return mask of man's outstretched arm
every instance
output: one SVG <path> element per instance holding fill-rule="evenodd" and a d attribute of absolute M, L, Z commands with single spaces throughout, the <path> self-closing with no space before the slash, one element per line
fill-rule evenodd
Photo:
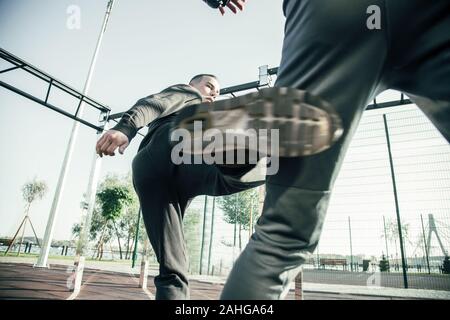
<path fill-rule="evenodd" d="M 123 153 L 131 141 L 136 135 L 139 129 L 149 124 L 164 113 L 170 111 L 174 112 L 187 104 L 201 103 L 203 98 L 200 92 L 192 87 L 187 85 L 175 85 L 165 89 L 159 93 L 148 96 L 137 101 L 135 105 L 124 114 L 118 124 L 102 136 L 98 141 L 96 147 L 96 151 L 100 156 L 107 155 L 114 156 L 116 148 L 119 148 L 119 153 Z"/>
<path fill-rule="evenodd" d="M 116 148 L 119 148 L 119 153 L 123 154 L 130 142 L 135 136 L 137 134 L 138 130 L 147 125 L 159 116 L 165 109 L 163 104 L 160 100 L 151 96 L 149 97 L 138 100 L 134 106 L 126 112 L 125 112 L 120 121 L 117 125 L 103 135 L 98 141 L 96 147 L 96 151 L 100 156 L 107 155 L 114 156 Z"/>

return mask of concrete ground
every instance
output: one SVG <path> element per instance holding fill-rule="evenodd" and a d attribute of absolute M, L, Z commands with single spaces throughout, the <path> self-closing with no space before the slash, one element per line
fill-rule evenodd
<path fill-rule="evenodd" d="M 147 291 L 139 287 L 139 267 L 137 266 L 133 269 L 127 264 L 87 261 L 80 293 L 75 298 L 68 288 L 72 281 L 72 261 L 49 260 L 50 268 L 33 268 L 33 261 L 29 261 L 25 258 L 3 257 L 0 260 L 0 299 L 58 299 L 107 300 L 146 300 L 151 299 L 155 292 L 153 280 L 157 270 L 150 268 L 149 273 Z M 303 282 L 303 294 L 304 300 L 394 300 L 417 299 L 450 299 L 450 291 L 387 288 L 372 286 L 354 286 L 334 284 L 324 284 Z M 226 277 L 196 276 L 191 276 L 191 300 L 213 300 L 218 299 Z M 285 299 L 294 300 L 294 285 Z"/>
<path fill-rule="evenodd" d="M 8 300 L 13 299 L 43 299 L 64 300 L 68 299 L 91 300 L 147 300 L 152 299 L 156 289 L 153 284 L 153 276 L 149 276 L 147 293 L 139 287 L 139 275 L 86 268 L 84 272 L 84 276 L 80 292 L 75 298 L 67 287 L 71 282 L 71 274 L 67 266 L 53 265 L 49 268 L 35 268 L 30 264 L 0 263 L 0 299 Z M 191 279 L 191 300 L 217 300 L 223 287 L 222 283 L 205 279 Z M 304 300 L 331 300 L 378 299 L 400 299 L 398 298 L 348 294 L 343 293 L 304 291 Z M 287 300 L 294 300 L 294 292 L 292 289 L 287 296 Z"/>

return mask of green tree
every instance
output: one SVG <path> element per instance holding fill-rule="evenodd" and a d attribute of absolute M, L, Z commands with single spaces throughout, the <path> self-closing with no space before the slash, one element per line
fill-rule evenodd
<path fill-rule="evenodd" d="M 130 259 L 132 253 L 134 249 L 134 241 L 136 234 L 137 229 L 136 226 L 138 218 L 138 214 L 140 214 L 139 209 L 139 202 L 133 202 L 124 209 L 124 214 L 120 218 L 118 222 L 118 226 L 121 233 L 124 237 L 126 245 L 125 259 Z M 139 234 L 141 239 L 143 232 L 145 235 L 145 231 L 143 223 L 141 218 L 140 220 L 140 227 Z"/>
<path fill-rule="evenodd" d="M 100 259 L 101 260 L 103 256 L 104 243 L 109 242 L 112 237 L 113 233 L 110 224 L 107 223 L 106 219 L 102 216 L 101 211 L 98 204 L 98 199 L 96 206 L 94 209 L 91 220 L 91 224 L 89 232 L 89 241 L 93 241 L 97 240 L 94 252 L 92 258 Z M 82 228 L 80 223 L 77 223 L 72 226 L 72 233 L 74 237 L 79 237 Z"/>
<path fill-rule="evenodd" d="M 139 200 L 137 195 L 134 190 L 131 173 L 124 177 L 123 182 L 124 187 L 128 190 L 130 197 L 130 202 L 125 206 L 123 214 L 118 222 L 119 228 L 124 236 L 126 243 L 126 250 L 125 259 L 129 259 L 133 256 L 131 254 L 134 249 L 134 241 L 136 234 L 137 230 L 136 226 L 138 218 L 140 207 Z M 145 227 L 141 218 L 140 220 L 140 224 L 138 242 L 139 240 L 143 241 L 146 235 Z"/>
<path fill-rule="evenodd" d="M 26 183 L 22 188 L 22 194 L 24 199 L 26 203 L 25 208 L 25 216 L 22 221 L 19 228 L 13 238 L 6 251 L 5 250 L 5 255 L 7 254 L 14 243 L 17 235 L 22 227 L 23 229 L 21 239 L 19 244 L 18 255 L 20 254 L 21 246 L 23 242 L 26 226 L 27 221 L 29 220 L 38 244 L 39 246 L 39 240 L 36 234 L 33 226 L 29 217 L 29 212 L 31 204 L 37 199 L 42 199 L 45 194 L 47 190 L 47 187 L 44 181 L 39 181 L 35 178 L 31 181 Z"/>
<path fill-rule="evenodd" d="M 119 230 L 117 226 L 117 221 L 123 212 L 124 207 L 129 204 L 132 200 L 129 190 L 126 186 L 119 185 L 105 188 L 97 194 L 101 207 L 101 213 L 106 221 L 106 225 L 111 224 L 115 230 L 118 242 L 120 255 L 120 259 L 123 259 L 122 250 L 120 239 L 122 235 Z"/>
<path fill-rule="evenodd" d="M 121 258 L 123 258 L 122 251 L 122 243 L 125 242 L 125 259 L 131 259 L 134 248 L 134 241 L 136 234 L 136 227 L 139 211 L 139 201 L 134 189 L 132 182 L 131 173 L 124 176 L 120 176 L 115 174 L 108 174 L 100 184 L 95 204 L 89 232 L 89 241 L 97 241 L 93 258 L 97 252 L 96 258 L 101 259 L 103 255 L 104 244 L 108 243 L 114 236 L 117 238 Z M 104 214 L 105 211 L 104 202 L 98 195 L 107 191 L 109 194 L 113 190 L 122 190 L 127 196 L 125 201 L 119 200 L 116 205 L 121 203 L 122 207 L 120 211 L 117 211 L 118 216 Z M 147 237 L 144 224 L 141 218 L 138 241 L 142 243 Z M 79 237 L 82 226 L 78 223 L 73 225 L 72 229 L 72 233 L 75 237 Z M 114 217 L 113 221 L 110 217 Z"/>
<path fill-rule="evenodd" d="M 224 212 L 224 221 L 230 224 L 234 224 L 234 231 L 233 246 L 236 246 L 236 234 L 238 234 L 239 244 L 239 250 L 242 251 L 242 246 L 241 233 L 242 229 L 247 230 L 250 228 L 250 214 L 252 214 L 252 220 L 253 222 L 258 214 L 258 193 L 257 189 L 251 189 L 241 192 L 226 196 L 220 197 L 217 199 L 218 205 Z"/>
<path fill-rule="evenodd" d="M 38 244 L 39 246 L 39 240 L 36 234 L 33 226 L 29 217 L 29 211 L 32 203 L 39 199 L 42 199 L 46 193 L 48 189 L 47 184 L 43 181 L 38 181 L 36 177 L 33 180 L 26 183 L 22 188 L 22 192 L 23 198 L 26 202 L 25 209 L 25 214 L 22 237 L 20 243 L 18 253 L 20 253 L 20 248 L 23 241 L 23 236 L 24 236 L 27 219 L 29 220 Z"/>
<path fill-rule="evenodd" d="M 397 246 L 397 242 L 400 238 L 399 233 L 398 224 L 396 219 L 387 219 L 386 224 L 386 232 L 382 234 L 381 238 L 386 238 L 390 244 L 394 243 L 394 245 L 396 249 L 396 258 L 398 257 Z M 402 231 L 403 240 L 408 242 L 411 243 L 411 242 L 409 238 L 410 237 L 409 232 L 409 224 L 403 222 L 401 227 Z"/>
<path fill-rule="evenodd" d="M 48 189 L 47 184 L 43 181 L 38 181 L 35 177 L 33 180 L 25 184 L 22 188 L 22 193 L 23 197 L 26 202 L 25 214 L 28 216 L 31 205 L 35 200 L 43 198 Z"/>
<path fill-rule="evenodd" d="M 75 223 L 72 227 L 71 231 L 73 236 L 75 237 L 79 237 L 81 232 L 81 224 L 79 223 Z"/>

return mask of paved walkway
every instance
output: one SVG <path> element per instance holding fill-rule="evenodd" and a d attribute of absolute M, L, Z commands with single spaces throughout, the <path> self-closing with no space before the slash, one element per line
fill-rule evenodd
<path fill-rule="evenodd" d="M 1 257 L 0 262 L 0 299 L 68 299 L 71 294 L 67 286 L 70 281 L 73 260 L 49 260 L 51 268 L 33 268 L 34 259 L 7 257 Z M 87 261 L 81 291 L 75 299 L 122 299 L 141 300 L 150 299 L 149 294 L 155 294 L 155 289 L 153 283 L 153 277 L 157 274 L 157 270 L 150 268 L 148 282 L 148 293 L 139 287 L 139 267 L 131 268 L 128 263 L 96 262 Z M 355 299 L 359 300 L 388 299 L 450 299 L 450 292 L 446 291 L 390 288 L 322 284 L 312 283 L 304 283 L 304 300 L 318 300 Z M 218 299 L 226 277 L 196 276 L 191 276 L 191 299 L 199 300 L 212 299 Z M 287 296 L 288 300 L 294 299 L 294 285 Z"/>

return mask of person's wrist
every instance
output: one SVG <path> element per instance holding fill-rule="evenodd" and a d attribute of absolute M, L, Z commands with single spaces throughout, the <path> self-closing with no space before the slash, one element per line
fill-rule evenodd
<path fill-rule="evenodd" d="M 122 133 L 128 138 L 128 142 L 130 142 L 134 137 L 137 133 L 137 130 L 131 126 L 120 123 L 115 126 L 116 127 L 111 128 L 111 130 L 118 131 Z"/>

